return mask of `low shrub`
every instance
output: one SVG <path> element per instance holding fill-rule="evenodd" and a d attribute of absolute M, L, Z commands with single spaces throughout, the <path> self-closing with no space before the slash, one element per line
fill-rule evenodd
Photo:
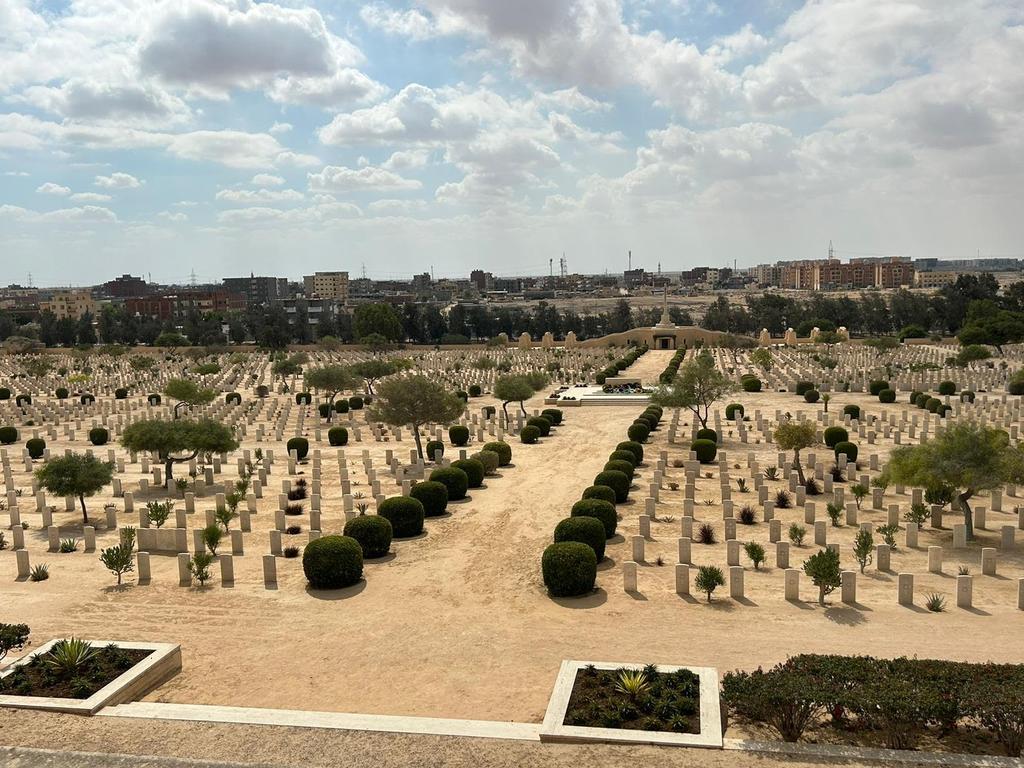
<path fill-rule="evenodd" d="M 616 493 L 611 487 L 604 485 L 592 485 L 585 489 L 582 495 L 582 499 L 597 499 L 606 501 L 613 505 L 616 503 Z"/>
<path fill-rule="evenodd" d="M 470 436 L 470 430 L 464 425 L 457 424 L 451 426 L 448 431 L 449 439 L 453 446 L 462 447 L 468 444 Z"/>
<path fill-rule="evenodd" d="M 848 464 L 851 464 L 855 462 L 858 454 L 858 448 L 856 444 L 848 441 L 841 441 L 832 447 L 837 458 L 841 454 L 846 455 L 847 457 Z"/>
<path fill-rule="evenodd" d="M 617 513 L 613 501 L 599 498 L 584 498 L 574 504 L 570 513 L 571 518 L 581 516 L 593 518 L 600 521 L 604 529 L 605 538 L 609 539 L 614 536 L 617 526 Z"/>
<path fill-rule="evenodd" d="M 32 400 L 31 395 L 23 394 L 19 395 L 15 398 L 16 406 L 20 407 L 32 404 Z"/>
<path fill-rule="evenodd" d="M 837 426 L 830 426 L 825 429 L 823 433 L 824 442 L 828 448 L 834 448 L 837 443 L 841 442 L 848 441 L 849 437 L 849 433 L 845 428 Z"/>
<path fill-rule="evenodd" d="M 635 465 L 639 465 L 643 462 L 644 456 L 644 450 L 641 443 L 634 441 L 624 441 L 616 444 L 616 450 L 630 450 L 636 457 Z"/>
<path fill-rule="evenodd" d="M 69 395 L 68 389 L 64 387 L 60 387 L 55 390 L 55 395 L 57 399 L 67 399 Z"/>
<path fill-rule="evenodd" d="M 631 462 L 619 460 L 610 460 L 603 466 L 603 471 L 618 471 L 632 479 L 634 475 L 634 468 Z"/>
<path fill-rule="evenodd" d="M 624 503 L 628 498 L 631 481 L 629 476 L 621 472 L 612 470 L 600 472 L 594 479 L 594 485 L 604 485 L 614 490 L 616 503 Z"/>
<path fill-rule="evenodd" d="M 882 403 L 895 403 L 897 395 L 894 390 L 887 388 L 880 391 L 878 395 L 879 401 Z"/>
<path fill-rule="evenodd" d="M 377 514 L 390 522 L 394 537 L 401 538 L 416 536 L 422 533 L 425 515 L 425 510 L 423 505 L 417 498 L 402 496 L 386 498 L 378 507 Z"/>
<path fill-rule="evenodd" d="M 715 430 L 707 428 L 702 428 L 697 431 L 695 435 L 695 439 L 700 440 L 709 440 L 717 443 L 718 437 L 717 433 Z"/>
<path fill-rule="evenodd" d="M 225 397 L 225 402 L 228 404 L 241 404 L 242 400 L 240 393 L 236 392 L 229 392 Z"/>
<path fill-rule="evenodd" d="M 532 425 L 528 425 L 523 427 L 520 433 L 520 439 L 523 444 L 536 444 L 540 437 L 540 429 Z"/>
<path fill-rule="evenodd" d="M 801 396 L 805 395 L 809 391 L 815 389 L 814 383 L 809 381 L 801 381 L 797 382 L 795 390 L 796 395 Z"/>
<path fill-rule="evenodd" d="M 363 558 L 372 559 L 386 556 L 390 550 L 393 533 L 393 526 L 389 519 L 381 515 L 360 515 L 350 519 L 344 526 L 344 536 L 352 538 L 358 542 L 362 550 Z"/>
<path fill-rule="evenodd" d="M 544 584 L 553 597 L 569 597 L 587 594 L 593 590 L 596 577 L 597 558 L 593 548 L 586 544 L 574 541 L 566 541 L 550 544 L 544 551 L 542 558 L 542 572 Z"/>
<path fill-rule="evenodd" d="M 914 404 L 919 408 L 925 408 L 929 400 L 931 399 L 928 394 L 924 393 L 919 393 L 914 400 Z"/>
<path fill-rule="evenodd" d="M 584 543 L 593 549 L 597 562 L 601 562 L 604 558 L 606 537 L 604 524 L 597 518 L 586 516 L 571 516 L 560 521 L 556 526 L 554 532 L 554 542 L 572 541 Z"/>
<path fill-rule="evenodd" d="M 529 426 L 535 427 L 539 430 L 541 438 L 549 436 L 551 428 L 551 422 L 545 417 L 537 416 L 539 417 L 533 417 L 527 420 L 526 424 Z"/>
<path fill-rule="evenodd" d="M 512 460 L 512 450 L 510 445 L 503 441 L 493 441 L 485 444 L 483 450 L 488 451 L 492 451 L 498 455 L 499 463 L 499 467 L 509 466 Z"/>
<path fill-rule="evenodd" d="M 807 403 L 815 403 L 819 401 L 820 397 L 820 392 L 815 389 L 810 389 L 803 394 L 804 398 Z"/>
<path fill-rule="evenodd" d="M 328 437 L 329 445 L 334 446 L 345 446 L 348 442 L 348 432 L 346 428 L 338 426 L 333 426 L 328 431 Z"/>
<path fill-rule="evenodd" d="M 11 395 L 11 390 L 6 387 L 0 387 L 0 401 L 5 401 L 10 399 Z"/>
<path fill-rule="evenodd" d="M 362 579 L 363 563 L 362 549 L 358 541 L 346 536 L 329 535 L 309 542 L 302 553 L 303 571 L 311 587 L 318 589 L 338 589 L 354 585 Z"/>
<path fill-rule="evenodd" d="M 481 387 L 477 384 L 471 384 L 468 389 L 468 393 L 470 397 L 477 397 L 481 396 L 482 392 Z"/>
<path fill-rule="evenodd" d="M 726 406 L 725 413 L 726 420 L 733 420 L 737 418 L 737 416 L 741 418 L 744 414 L 744 408 L 742 404 L 736 403 L 731 403 Z"/>
<path fill-rule="evenodd" d="M 312 395 L 308 392 L 300 392 L 295 394 L 295 403 L 299 405 L 307 405 L 311 404 L 312 400 Z"/>
<path fill-rule="evenodd" d="M 365 403 L 365 399 L 361 396 L 356 395 L 348 398 L 348 405 L 351 410 L 361 410 Z"/>
<path fill-rule="evenodd" d="M 431 440 L 426 443 L 425 450 L 427 459 L 431 461 L 436 461 L 438 455 L 443 456 L 445 447 L 443 441 L 437 440 Z"/>
<path fill-rule="evenodd" d="M 429 475 L 429 480 L 443 484 L 447 489 L 449 501 L 457 501 L 465 499 L 469 485 L 469 478 L 465 471 L 453 466 L 437 468 Z"/>
<path fill-rule="evenodd" d="M 443 483 L 431 480 L 415 483 L 410 490 L 410 497 L 419 501 L 423 505 L 425 517 L 436 517 L 444 514 L 448 504 L 448 487 Z"/>
<path fill-rule="evenodd" d="M 294 451 L 298 460 L 304 460 L 308 454 L 309 448 L 309 443 L 307 439 L 303 437 L 293 437 L 288 440 L 286 444 L 286 450 L 289 455 Z"/>
<path fill-rule="evenodd" d="M 646 442 L 651 430 L 646 423 L 639 421 L 634 421 L 628 429 L 627 431 L 627 435 L 630 441 L 641 443 Z"/>
<path fill-rule="evenodd" d="M 558 426 L 562 423 L 564 415 L 561 409 L 549 408 L 541 411 L 541 415 L 549 420 L 553 426 Z"/>
<path fill-rule="evenodd" d="M 931 413 L 936 413 L 943 405 L 942 401 L 937 398 L 930 398 L 926 401 L 925 408 Z"/>
<path fill-rule="evenodd" d="M 881 391 L 890 388 L 889 382 L 884 380 L 873 380 L 869 382 L 869 393 L 873 396 L 878 396 Z"/>
<path fill-rule="evenodd" d="M 696 455 L 699 462 L 703 464 L 709 464 L 713 462 L 717 454 L 717 446 L 714 441 L 706 439 L 697 439 L 692 442 L 691 449 Z"/>
<path fill-rule="evenodd" d="M 349 406 L 348 401 L 343 399 L 337 401 L 333 404 L 334 412 L 342 414 L 347 414 L 350 410 Z"/>
<path fill-rule="evenodd" d="M 116 389 L 114 393 L 116 399 L 126 399 L 128 395 L 128 391 L 127 388 L 121 387 Z"/>
<path fill-rule="evenodd" d="M 88 437 L 91 444 L 95 446 L 101 446 L 107 444 L 109 437 L 109 432 L 106 428 L 97 426 L 89 430 Z"/>
<path fill-rule="evenodd" d="M 26 443 L 26 448 L 31 459 L 37 460 L 43 457 L 46 447 L 46 441 L 40 438 L 31 438 Z"/>
<path fill-rule="evenodd" d="M 451 466 L 461 470 L 467 475 L 469 488 L 472 489 L 482 487 L 486 471 L 485 465 L 481 461 L 472 458 L 468 458 L 452 462 Z"/>
<path fill-rule="evenodd" d="M 7 445 L 15 443 L 18 439 L 18 430 L 11 426 L 0 427 L 0 444 Z"/>
<path fill-rule="evenodd" d="M 952 381 L 947 380 L 940 383 L 937 390 L 940 395 L 947 396 L 955 395 L 957 388 L 956 383 Z"/>
<path fill-rule="evenodd" d="M 744 392 L 751 393 L 761 392 L 762 387 L 762 383 L 759 378 L 752 376 L 741 379 L 741 386 Z"/>
<path fill-rule="evenodd" d="M 329 403 L 323 403 L 318 405 L 318 414 L 321 418 L 326 419 L 331 416 L 332 407 Z"/>
<path fill-rule="evenodd" d="M 961 401 L 971 403 L 975 401 L 976 396 L 974 391 L 969 390 L 965 390 L 960 393 L 960 397 Z"/>
<path fill-rule="evenodd" d="M 843 415 L 849 415 L 851 419 L 858 420 L 860 419 L 861 411 L 860 407 L 856 405 L 848 405 L 843 408 Z"/>
<path fill-rule="evenodd" d="M 623 450 L 614 450 L 609 456 L 609 461 L 623 461 L 628 463 L 631 467 L 635 468 L 636 464 L 636 457 L 631 451 Z"/>
<path fill-rule="evenodd" d="M 80 395 L 80 404 L 87 405 L 95 402 L 95 398 L 92 394 L 87 393 Z"/>

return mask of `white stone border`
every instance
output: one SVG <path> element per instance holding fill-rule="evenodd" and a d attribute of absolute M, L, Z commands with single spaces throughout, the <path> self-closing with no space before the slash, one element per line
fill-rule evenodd
<path fill-rule="evenodd" d="M 580 670 L 591 665 L 600 670 L 614 670 L 619 669 L 642 670 L 646 665 L 630 663 L 592 662 L 573 660 L 563 660 L 546 713 L 540 739 L 545 742 L 592 742 L 711 748 L 721 749 L 723 745 L 718 673 L 715 668 L 701 667 L 657 665 L 659 672 L 669 673 L 685 669 L 699 676 L 699 709 L 700 733 L 696 734 L 565 725 L 564 720 L 577 675 Z"/>
<path fill-rule="evenodd" d="M 33 696 L 0 695 L 0 708 L 32 709 L 77 714 L 93 715 L 104 706 L 129 701 L 144 694 L 164 681 L 181 669 L 181 652 L 178 644 L 123 641 L 96 640 L 90 642 L 95 648 L 102 648 L 112 644 L 126 650 L 151 650 L 151 654 L 131 667 L 87 699 L 75 699 Z M 52 639 L 34 651 L 10 663 L 0 674 L 0 678 L 11 675 L 17 667 L 28 663 L 36 657 L 46 654 L 60 639 Z"/>

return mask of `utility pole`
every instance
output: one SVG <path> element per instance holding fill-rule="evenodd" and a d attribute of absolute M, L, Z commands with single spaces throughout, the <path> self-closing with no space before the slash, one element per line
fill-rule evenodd
<path fill-rule="evenodd" d="M 631 267 L 632 261 L 631 254 L 631 250 L 629 250 L 628 253 L 628 270 L 632 271 L 632 265 Z"/>
<path fill-rule="evenodd" d="M 830 261 L 834 259 L 834 253 L 833 244 L 831 240 L 829 242 L 828 258 Z"/>

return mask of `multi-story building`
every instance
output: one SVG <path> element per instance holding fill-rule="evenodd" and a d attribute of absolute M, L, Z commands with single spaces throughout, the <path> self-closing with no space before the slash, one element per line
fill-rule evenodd
<path fill-rule="evenodd" d="M 99 286 L 99 291 L 101 295 L 113 298 L 123 298 L 143 296 L 150 292 L 150 286 L 143 278 L 133 276 L 129 274 L 125 274 Z"/>
<path fill-rule="evenodd" d="M 958 277 L 961 273 L 957 271 L 917 271 L 914 276 L 914 286 L 918 288 L 929 289 L 934 289 L 955 283 Z"/>
<path fill-rule="evenodd" d="M 335 272 L 316 272 L 312 275 L 304 276 L 304 292 L 307 299 L 312 298 L 331 299 L 343 305 L 347 304 L 349 299 L 349 277 L 348 272 L 333 271 Z"/>
<path fill-rule="evenodd" d="M 892 289 L 913 286 L 915 281 L 915 269 L 911 259 L 894 257 L 889 259 L 879 259 L 875 261 L 875 270 L 874 285 L 879 288 Z"/>
<path fill-rule="evenodd" d="M 97 311 L 97 305 L 89 289 L 70 289 L 66 290 L 54 290 L 49 297 L 40 303 L 40 311 L 48 311 L 59 319 L 69 318 L 78 319 L 87 313 L 95 315 Z"/>
<path fill-rule="evenodd" d="M 485 292 L 493 289 L 494 283 L 494 279 L 493 274 L 479 269 L 471 270 L 470 277 L 470 281 L 478 291 Z"/>
<path fill-rule="evenodd" d="M 198 289 L 194 290 L 184 290 L 143 297 L 126 298 L 124 304 L 127 311 L 137 315 L 157 318 L 163 321 L 180 321 L 191 311 L 196 311 L 202 314 L 242 311 L 246 310 L 246 298 L 240 294 L 236 294 L 220 289 Z"/>
<path fill-rule="evenodd" d="M 224 288 L 230 293 L 244 296 L 249 307 L 264 307 L 287 298 L 289 294 L 289 286 L 287 278 L 256 276 L 251 273 L 249 277 L 235 277 L 223 279 Z"/>

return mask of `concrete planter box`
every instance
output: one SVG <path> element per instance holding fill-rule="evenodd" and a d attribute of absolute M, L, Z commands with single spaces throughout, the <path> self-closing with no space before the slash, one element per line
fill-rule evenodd
<path fill-rule="evenodd" d="M 141 552 L 158 553 L 162 552 L 177 553 L 188 552 L 187 530 L 183 528 L 140 528 L 136 530 L 137 542 L 137 549 Z"/>
<path fill-rule="evenodd" d="M 91 642 L 94 647 L 101 648 L 112 644 L 127 650 L 150 650 L 154 652 L 86 699 L 75 699 L 27 696 L 0 695 L 0 708 L 33 709 L 78 714 L 93 715 L 103 707 L 136 700 L 181 670 L 181 655 L 180 646 L 176 644 L 96 640 Z M 19 666 L 29 663 L 34 657 L 46 654 L 58 640 L 54 639 L 46 643 L 33 652 L 11 663 L 0 674 L 0 678 L 8 676 Z"/>
<path fill-rule="evenodd" d="M 546 713 L 540 736 L 542 742 L 589 742 L 694 747 L 721 749 L 723 745 L 718 674 L 715 668 L 658 665 L 659 672 L 672 672 L 685 669 L 699 676 L 699 710 L 700 732 L 696 734 L 564 725 L 565 716 L 578 672 L 591 664 L 599 670 L 614 670 L 618 669 L 643 670 L 644 664 L 596 662 L 566 660 L 562 663 Z"/>

